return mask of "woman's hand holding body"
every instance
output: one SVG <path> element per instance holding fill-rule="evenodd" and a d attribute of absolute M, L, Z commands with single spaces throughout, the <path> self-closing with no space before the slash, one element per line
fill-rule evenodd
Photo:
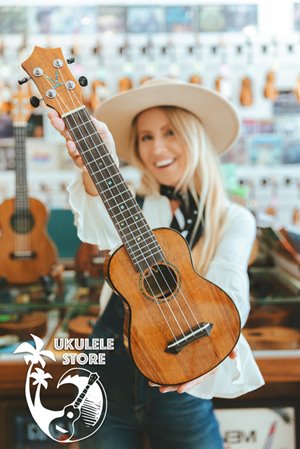
<path fill-rule="evenodd" d="M 150 381 L 148 382 L 149 386 L 154 387 L 158 387 L 161 393 L 165 393 L 177 391 L 177 393 L 184 393 L 202 382 L 209 376 L 213 375 L 216 371 L 217 367 L 206 374 L 190 381 L 188 382 L 176 385 L 167 386 L 156 384 Z M 233 349 L 233 351 L 227 356 L 232 360 L 236 358 L 237 356 L 237 349 Z"/>
<path fill-rule="evenodd" d="M 53 110 L 49 112 L 48 116 L 53 127 L 65 138 L 66 142 L 66 146 L 69 154 L 75 165 L 83 170 L 83 180 L 86 192 L 92 195 L 98 195 L 98 192 L 94 185 L 93 181 L 89 175 L 87 170 L 82 159 L 70 134 L 65 125 L 64 121 L 59 116 L 57 112 Z M 117 165 L 119 165 L 118 159 L 116 155 L 115 144 L 112 136 L 105 123 L 101 122 L 97 120 L 93 117 L 91 117 L 93 122 L 103 141 L 106 147 L 111 154 L 113 158 Z"/>

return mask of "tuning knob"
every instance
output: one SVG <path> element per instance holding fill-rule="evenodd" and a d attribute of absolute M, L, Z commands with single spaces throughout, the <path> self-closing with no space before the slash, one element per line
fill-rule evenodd
<path fill-rule="evenodd" d="M 78 81 L 80 85 L 84 87 L 87 86 L 88 82 L 87 78 L 83 76 L 82 76 L 80 77 L 79 77 Z"/>
<path fill-rule="evenodd" d="M 18 84 L 21 85 L 26 83 L 32 78 L 30 77 L 26 77 L 20 80 L 18 80 Z"/>
<path fill-rule="evenodd" d="M 41 100 L 36 97 L 37 96 L 32 96 L 30 99 L 30 104 L 35 108 L 37 108 L 40 104 Z"/>
<path fill-rule="evenodd" d="M 66 60 L 68 64 L 71 64 L 75 62 L 75 57 L 69 57 L 71 58 L 67 58 Z"/>

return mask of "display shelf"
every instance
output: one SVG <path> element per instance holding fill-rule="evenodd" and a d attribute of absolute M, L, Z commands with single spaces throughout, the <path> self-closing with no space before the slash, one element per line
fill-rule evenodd
<path fill-rule="evenodd" d="M 55 280 L 49 281 L 48 285 L 39 284 L 25 285 L 9 285 L 0 289 L 0 314 L 9 313 L 23 312 L 35 310 L 63 309 L 73 307 L 97 306 L 100 292 L 103 284 L 103 279 L 99 279 L 93 278 L 77 280 L 74 271 L 64 271 L 62 281 L 58 284 Z"/>
<path fill-rule="evenodd" d="M 284 271 L 276 267 L 253 267 L 249 269 L 250 289 L 250 296 L 252 304 L 279 304 L 300 303 L 300 281 L 295 278 Z"/>

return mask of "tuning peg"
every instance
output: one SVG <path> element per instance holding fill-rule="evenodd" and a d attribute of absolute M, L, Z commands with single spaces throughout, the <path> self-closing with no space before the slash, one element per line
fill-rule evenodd
<path fill-rule="evenodd" d="M 30 99 L 30 104 L 35 108 L 36 108 L 41 104 L 39 103 L 43 100 L 36 97 L 37 96 L 32 96 Z"/>
<path fill-rule="evenodd" d="M 73 56 L 71 57 L 66 59 L 67 63 L 70 64 L 74 63 L 75 61 L 75 57 Z"/>
<path fill-rule="evenodd" d="M 18 80 L 18 84 L 21 85 L 22 85 L 28 82 L 31 78 L 32 77 L 26 77 L 20 80 Z"/>
<path fill-rule="evenodd" d="M 84 87 L 87 86 L 88 82 L 87 78 L 83 76 L 82 76 L 80 77 L 79 77 L 78 81 L 80 85 Z"/>

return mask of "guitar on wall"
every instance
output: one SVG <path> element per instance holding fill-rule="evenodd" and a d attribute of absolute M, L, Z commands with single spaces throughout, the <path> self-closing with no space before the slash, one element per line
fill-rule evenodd
<path fill-rule="evenodd" d="M 46 233 L 46 223 L 47 213 L 45 207 L 39 200 L 28 197 L 26 166 L 26 156 L 25 147 L 27 123 L 31 115 L 31 111 L 28 94 L 19 89 L 18 93 L 12 97 L 12 108 L 11 112 L 14 130 L 15 146 L 15 157 L 16 185 L 15 198 L 5 200 L 0 206 L 0 278 L 4 279 L 11 284 L 27 284 L 39 282 L 41 278 L 50 274 L 57 260 L 56 248 Z"/>
<path fill-rule="evenodd" d="M 35 47 L 30 57 L 23 62 L 22 66 L 35 83 L 48 106 L 56 110 L 62 117 L 80 153 L 123 243 L 105 262 L 105 276 L 112 287 L 122 298 L 125 310 L 124 331 L 124 342 L 139 370 L 149 379 L 156 383 L 170 385 L 186 382 L 207 373 L 221 363 L 235 347 L 240 333 L 240 318 L 235 304 L 222 289 L 198 275 L 193 267 L 189 248 L 184 238 L 176 231 L 165 228 L 151 229 L 143 216 L 142 212 L 108 150 L 101 139 L 86 108 L 82 103 L 80 87 L 68 68 L 68 64 L 59 48 L 47 49 Z"/>

